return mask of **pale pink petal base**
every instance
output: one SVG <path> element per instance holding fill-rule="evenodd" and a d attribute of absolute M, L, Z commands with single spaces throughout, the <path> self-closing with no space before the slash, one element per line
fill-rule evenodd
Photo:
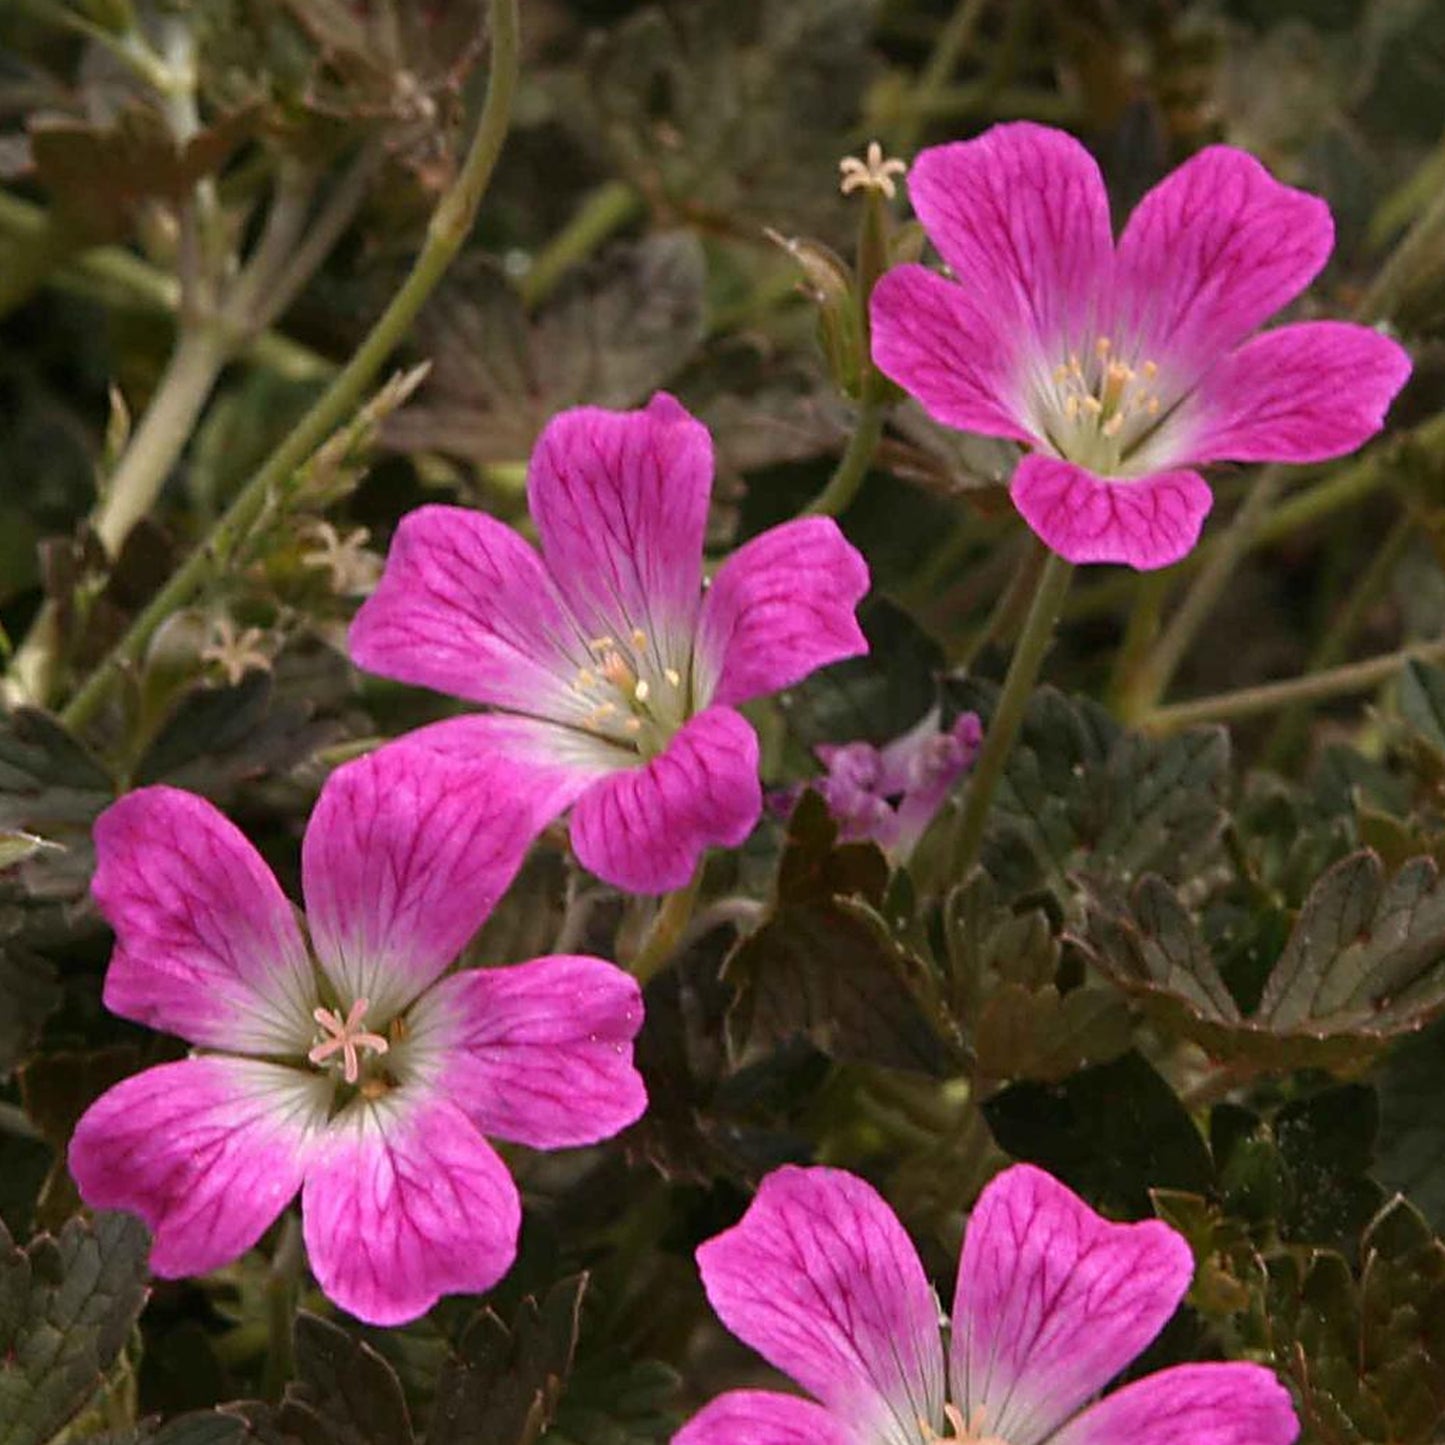
<path fill-rule="evenodd" d="M 369 1019 L 384 1023 L 452 963 L 514 877 L 536 832 L 529 808 L 500 785 L 495 761 L 458 762 L 430 749 L 403 742 L 341 767 L 328 779 L 310 819 L 303 842 L 302 871 L 308 921 L 318 959 L 348 1006 L 360 997 L 370 1000 Z"/>
<path fill-rule="evenodd" d="M 1053 551 L 1071 563 L 1120 563 L 1145 571 L 1167 566 L 1181 559 L 1193 548 L 1212 503 L 1212 493 L 1203 478 L 1193 471 L 1181 469 L 1128 479 L 1106 479 L 1061 459 L 1034 453 L 1021 459 L 1011 485 L 1012 500 L 1032 530 Z"/>
<path fill-rule="evenodd" d="M 1368 328 L 1341 322 L 1315 322 L 1277 328 L 1255 337 L 1219 363 L 1205 376 L 1199 395 L 1190 402 L 1198 429 L 1190 439 L 1191 452 L 1201 460 L 1274 461 L 1301 463 L 1325 460 L 1351 452 L 1381 429 L 1390 404 L 1411 373 L 1411 358 L 1396 342 Z"/>
<path fill-rule="evenodd" d="M 321 1077 L 257 1060 L 206 1056 L 149 1069 L 122 1082 L 99 1098 L 78 1122 L 69 1149 L 69 1169 L 85 1202 L 92 1208 L 129 1210 L 143 1218 L 154 1234 L 150 1263 L 155 1273 L 167 1279 L 209 1272 L 233 1261 L 254 1245 L 300 1188 L 309 1155 L 325 1125 L 329 1083 Z"/>
<path fill-rule="evenodd" d="M 1025 411 L 1018 357 L 1021 339 L 1016 331 L 1011 337 L 965 288 L 920 265 L 906 264 L 891 269 L 879 279 L 870 297 L 872 359 L 883 373 L 914 396 L 934 420 L 955 428 L 1027 442 L 1035 439 L 1023 420 Z"/>
<path fill-rule="evenodd" d="M 642 1115 L 648 1101 L 642 1079 L 633 1066 L 632 1042 L 644 1019 L 641 993 L 637 982 L 611 963 L 585 956 L 552 956 L 510 967 L 464 971 L 440 982 L 413 1009 L 410 1046 L 436 1073 L 437 1085 L 456 1101 L 482 1134 L 545 1149 L 582 1145 L 610 1137 Z"/>
<path fill-rule="evenodd" d="M 920 1419 L 941 1429 L 944 1383 L 937 1305 L 914 1248 L 890 1208 L 866 1182 L 841 1170 L 785 1167 L 767 1175 L 741 1223 L 699 1247 L 696 1258 L 712 1308 L 731 1332 L 812 1393 L 862 1439 L 909 1445 L 920 1437 Z"/>
<path fill-rule="evenodd" d="M 693 688 L 698 703 L 732 706 L 795 683 L 823 665 L 868 652 L 868 645 L 854 614 L 870 583 L 866 563 L 830 517 L 809 517 L 782 524 L 750 540 L 725 560 L 714 578 L 703 603 L 694 658 Z"/>
<path fill-rule="evenodd" d="M 1014 1445 L 1037 1445 L 1146 1347 L 1172 1315 L 1193 1276 L 1193 1256 L 1183 1237 L 1159 1221 L 1117 1225 L 1102 1218 L 1057 1180 L 1032 1166 L 1018 1165 L 1003 1172 L 983 1191 L 970 1219 L 957 1282 L 950 1363 L 951 1397 L 967 1420 L 981 1422 L 981 1434 L 1006 1438 Z"/>
<path fill-rule="evenodd" d="M 673 1436 L 672 1445 L 858 1445 L 858 1436 L 833 1414 L 811 1401 L 766 1391 L 732 1391 L 715 1398 Z"/>
<path fill-rule="evenodd" d="M 571 842 L 580 861 L 600 878 L 630 892 L 656 895 L 688 884 L 706 847 L 735 847 L 742 843 L 758 820 L 762 807 L 757 737 L 743 716 L 729 708 L 714 706 L 690 719 L 671 740 L 663 753 L 644 765 L 615 773 L 594 784 L 579 797 L 571 818 Z"/>
<path fill-rule="evenodd" d="M 104 812 L 93 827 L 98 863 L 91 888 L 101 911 L 118 936 L 106 977 L 103 1000 L 112 1012 L 198 1044 L 255 1053 L 292 1053 L 310 1036 L 314 989 L 311 968 L 293 909 L 267 865 L 238 829 L 202 797 L 159 785 L 128 794 Z"/>
<path fill-rule="evenodd" d="M 1288 1392 L 1271 1371 L 1250 1363 L 1204 1363 L 1175 1367 L 1147 1377 L 1114 1392 L 1089 1408 L 1053 1437 L 1052 1445 L 1174 1445 L 1292 1445 L 1300 1430 Z"/>
<path fill-rule="evenodd" d="M 303 1190 L 304 1236 L 313 1272 L 326 1295 L 359 1319 L 375 1325 L 396 1325 L 421 1316 L 445 1293 L 483 1293 L 507 1272 L 515 1257 L 521 1210 L 516 1188 L 503 1162 L 453 1103 L 413 1090 L 397 1090 L 370 1105 L 358 1100 L 334 1120 L 318 1156 L 309 1167 Z"/>

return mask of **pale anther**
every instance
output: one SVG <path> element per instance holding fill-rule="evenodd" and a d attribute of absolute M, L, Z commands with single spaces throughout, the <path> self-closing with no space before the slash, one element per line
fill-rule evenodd
<path fill-rule="evenodd" d="M 676 688 L 681 685 L 681 676 L 678 670 L 671 667 L 664 668 L 664 676 L 667 681 L 672 687 Z"/>
<path fill-rule="evenodd" d="M 634 628 L 631 634 L 632 641 L 635 647 L 639 649 L 646 649 L 648 640 L 645 632 L 639 628 Z"/>
<path fill-rule="evenodd" d="M 313 1018 L 329 1036 L 310 1050 L 307 1056 L 311 1064 L 320 1065 L 339 1052 L 343 1057 L 343 1077 L 348 1084 L 356 1084 L 360 1074 L 359 1049 L 369 1049 L 379 1055 L 387 1054 L 390 1046 L 386 1037 L 362 1029 L 361 1023 L 370 1002 L 364 997 L 356 1000 L 344 1019 L 338 1010 L 317 1007 L 313 1012 Z"/>
<path fill-rule="evenodd" d="M 649 697 L 650 691 L 650 686 L 646 680 L 639 680 L 636 684 L 634 689 L 633 696 L 638 703 L 645 703 Z"/>
<path fill-rule="evenodd" d="M 846 195 L 857 189 L 877 191 L 890 200 L 898 193 L 893 176 L 900 176 L 907 171 L 906 163 L 897 158 L 885 158 L 881 145 L 875 140 L 868 145 L 864 158 L 846 157 L 838 162 L 841 175 L 840 190 Z"/>

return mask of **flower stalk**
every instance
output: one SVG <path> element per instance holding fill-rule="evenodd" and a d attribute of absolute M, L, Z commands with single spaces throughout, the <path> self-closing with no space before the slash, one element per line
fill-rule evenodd
<path fill-rule="evenodd" d="M 662 901 L 628 967 L 628 972 L 644 987 L 674 956 L 695 910 L 704 868 L 700 863 L 692 878 L 684 887 L 669 894 Z"/>
<path fill-rule="evenodd" d="M 1074 567 L 1056 554 L 1051 554 L 1045 564 L 994 712 L 984 732 L 983 745 L 972 773 L 954 840 L 952 877 L 962 879 L 977 861 L 989 808 L 1012 749 L 1073 575 Z"/>
<path fill-rule="evenodd" d="M 201 544 L 195 548 L 67 705 L 61 717 L 72 728 L 84 726 L 97 712 L 122 668 L 137 661 L 156 628 L 199 589 L 217 557 L 227 557 L 257 518 L 274 492 L 284 486 L 358 403 L 459 251 L 485 192 L 510 125 L 518 68 L 518 0 L 493 0 L 490 7 L 492 57 L 486 97 L 470 150 L 455 180 L 433 214 L 425 242 L 407 278 L 355 354 L 324 393 L 247 483 Z"/>

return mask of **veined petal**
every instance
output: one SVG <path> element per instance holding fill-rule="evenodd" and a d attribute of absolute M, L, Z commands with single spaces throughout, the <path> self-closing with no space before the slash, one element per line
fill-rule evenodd
<path fill-rule="evenodd" d="M 996 125 L 974 140 L 927 148 L 918 155 L 908 176 L 909 195 L 927 233 L 979 310 L 993 317 L 1002 334 L 1021 328 L 1051 354 L 1090 342 L 1098 328 L 1099 308 L 1107 297 L 1112 259 L 1112 238 L 1106 189 L 1096 162 L 1076 139 L 1062 131 L 1025 122 Z"/>
<path fill-rule="evenodd" d="M 983 1191 L 969 1221 L 954 1302 L 950 1375 L 952 1400 L 983 1435 L 1006 1438 L 1012 1445 L 1038 1445 L 1149 1344 L 1173 1313 L 1193 1277 L 1193 1256 L 1182 1237 L 1160 1221 L 1118 1225 L 1105 1220 L 1049 1174 L 1020 1164 L 1004 1171 Z"/>
<path fill-rule="evenodd" d="M 706 428 L 670 396 L 660 392 L 642 409 L 625 413 L 583 406 L 558 414 L 543 431 L 531 459 L 528 483 L 529 500 L 548 568 L 588 637 L 613 637 L 624 643 L 638 629 L 648 638 L 643 648 L 658 650 L 661 666 L 684 666 L 700 596 L 702 548 L 713 472 L 712 444 Z"/>
<path fill-rule="evenodd" d="M 836 1416 L 812 1401 L 773 1392 L 748 1390 L 727 1392 L 711 1401 L 672 1437 L 672 1445 L 859 1445 L 859 1437 Z"/>
<path fill-rule="evenodd" d="M 645 764 L 599 779 L 576 799 L 570 826 L 571 843 L 580 861 L 597 876 L 631 893 L 654 894 L 681 888 L 690 880 L 704 850 L 709 846 L 736 847 L 748 836 L 761 813 L 757 736 L 744 718 L 730 708 L 714 706 L 690 719 L 670 740 L 665 751 Z"/>
<path fill-rule="evenodd" d="M 205 1273 L 231 1262 L 253 1246 L 301 1186 L 307 1160 L 325 1126 L 331 1083 L 319 1075 L 258 1060 L 208 1055 L 156 1067 L 129 1078 L 102 1095 L 78 1121 L 70 1146 L 68 1164 L 84 1201 L 94 1209 L 123 1209 L 139 1215 L 154 1233 L 150 1262 L 154 1273 L 169 1278 Z"/>
<path fill-rule="evenodd" d="M 1064 460 L 1033 453 L 1021 459 L 1010 486 L 1013 502 L 1032 530 L 1052 550 L 1071 563 L 1123 563 L 1144 571 L 1173 564 L 1193 549 L 1213 498 L 1203 478 L 1191 470 L 1177 469 L 1129 479 L 1106 479 Z"/>
<path fill-rule="evenodd" d="M 998 316 L 987 311 L 975 294 L 920 265 L 903 264 L 888 271 L 878 281 L 869 300 L 872 358 L 883 373 L 916 398 L 932 418 L 948 426 L 1027 442 L 1035 439 L 1027 423 L 1018 356 L 1023 336 L 1000 325 Z"/>
<path fill-rule="evenodd" d="M 356 1101 L 334 1119 L 307 1171 L 303 1192 L 304 1236 L 314 1275 L 327 1297 L 359 1319 L 374 1325 L 396 1325 L 421 1316 L 445 1293 L 483 1293 L 512 1267 L 520 1224 L 520 1199 L 510 1175 L 497 1154 L 452 1102 L 425 1090 L 402 1087 L 373 1102 Z"/>
<path fill-rule="evenodd" d="M 1300 1430 L 1288 1391 L 1268 1369 L 1249 1363 L 1203 1363 L 1174 1367 L 1133 1382 L 1091 1406 L 1054 1436 L 1051 1445 L 1113 1445 L 1122 1440 L 1134 1445 L 1292 1445 Z"/>
<path fill-rule="evenodd" d="M 1225 145 L 1199 151 L 1146 195 L 1133 213 L 1120 240 L 1116 266 L 1116 340 L 1158 363 L 1165 376 L 1181 386 L 1196 377 L 1302 291 L 1321 269 L 1333 246 L 1333 224 L 1325 201 L 1277 182 L 1253 156 Z"/>
<path fill-rule="evenodd" d="M 410 1014 L 411 1032 L 406 1048 L 483 1134 L 544 1149 L 589 1144 L 612 1136 L 641 1116 L 647 1105 L 645 1086 L 633 1065 L 632 1042 L 643 1020 L 642 994 L 636 981 L 608 961 L 586 956 L 549 956 L 514 966 L 463 971 L 443 980 L 425 994 Z"/>
<path fill-rule="evenodd" d="M 1367 327 L 1337 322 L 1314 322 L 1276 328 L 1253 338 L 1209 371 L 1189 405 L 1191 416 L 1180 420 L 1183 429 L 1196 428 L 1188 444 L 1197 460 L 1314 462 L 1350 453 L 1381 429 L 1390 403 L 1411 374 L 1411 359 L 1400 345 Z"/>
<path fill-rule="evenodd" d="M 943 1424 L 944 1374 L 937 1305 L 912 1244 L 887 1204 L 865 1181 L 838 1169 L 783 1167 L 766 1176 L 741 1223 L 699 1247 L 697 1257 L 708 1299 L 727 1329 L 808 1390 L 862 1439 L 882 1445 L 919 1445 L 922 1420 L 938 1431 Z"/>
<path fill-rule="evenodd" d="M 870 579 L 866 562 L 830 517 L 809 517 L 782 524 L 751 539 L 723 562 L 708 590 L 699 623 L 694 666 L 694 691 L 698 701 L 731 706 L 795 683 L 823 665 L 868 652 L 868 645 L 856 618 L 856 607 L 867 591 Z"/>
<path fill-rule="evenodd" d="M 282 1054 L 303 1052 L 312 1031 L 311 1012 L 315 1002 L 312 972 L 295 914 L 270 869 L 238 829 L 204 798 L 168 786 L 151 786 L 126 795 L 99 816 L 93 829 L 98 863 L 91 888 L 99 908 L 117 934 L 103 999 L 111 1012 L 199 1044 L 239 1052 Z"/>
<path fill-rule="evenodd" d="M 530 808 L 497 782 L 498 765 L 487 758 L 464 764 L 404 740 L 338 769 L 326 783 L 308 824 L 302 849 L 302 873 L 309 925 L 320 964 L 341 993 L 344 1007 L 363 997 L 369 1001 L 369 1020 L 385 1024 L 453 962 L 513 879 L 537 831 Z"/>
<path fill-rule="evenodd" d="M 397 528 L 380 585 L 357 613 L 349 631 L 349 652 L 356 665 L 377 674 L 478 702 L 547 715 L 569 712 L 568 686 L 586 650 L 537 553 L 508 526 L 482 513 L 455 506 L 425 505 L 408 513 Z"/>

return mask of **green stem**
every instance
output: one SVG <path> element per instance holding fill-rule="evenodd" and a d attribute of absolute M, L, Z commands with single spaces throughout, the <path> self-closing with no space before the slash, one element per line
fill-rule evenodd
<path fill-rule="evenodd" d="M 852 503 L 862 485 L 882 435 L 884 424 L 884 407 L 874 396 L 866 395 L 858 414 L 857 424 L 847 447 L 828 483 L 804 510 L 803 515 L 839 516 Z"/>
<path fill-rule="evenodd" d="M 689 883 L 664 898 L 636 952 L 628 963 L 628 970 L 644 987 L 671 959 L 693 914 L 701 884 L 704 865 L 700 863 Z"/>
<path fill-rule="evenodd" d="M 983 746 L 971 776 L 953 847 L 953 878 L 962 880 L 977 861 L 989 808 L 1009 757 L 1054 630 L 1073 572 L 1073 566 L 1052 553 L 1045 565 L 995 709 L 984 735 Z"/>
<path fill-rule="evenodd" d="M 625 226 L 643 210 L 644 202 L 640 194 L 624 181 L 612 180 L 592 191 L 566 225 L 533 259 L 518 288 L 524 303 L 531 310 L 551 295 L 566 272 L 585 260 L 607 239 Z"/>
<path fill-rule="evenodd" d="M 200 588 L 216 557 L 226 558 L 261 513 L 272 493 L 284 486 L 355 407 L 454 258 L 468 234 L 509 128 L 518 67 L 518 0 L 490 0 L 492 58 L 486 97 L 471 148 L 457 177 L 433 213 L 424 244 L 408 276 L 355 354 L 319 399 L 247 483 L 211 531 L 143 611 L 62 712 L 62 719 L 73 729 L 84 725 L 98 711 L 121 668 L 137 661 L 154 630 Z"/>
<path fill-rule="evenodd" d="M 936 99 L 947 84 L 975 33 L 990 0 L 960 0 L 949 19 L 939 31 L 932 51 L 908 100 L 902 119 L 896 129 L 894 144 L 897 151 L 910 152 L 917 142 L 920 131 L 933 112 Z"/>
<path fill-rule="evenodd" d="M 293 1210 L 288 1210 L 282 1221 L 281 1234 L 266 1278 L 267 1351 L 263 1379 L 263 1392 L 266 1398 L 273 1401 L 280 1398 L 287 1383 L 295 1375 L 294 1319 L 299 1296 L 301 1276 L 306 1260 L 300 1219 Z"/>
<path fill-rule="evenodd" d="M 950 651 L 948 660 L 952 668 L 966 671 L 972 666 L 983 649 L 992 643 L 1004 641 L 1020 623 L 1031 600 L 1035 594 L 1039 579 L 1049 555 L 1047 548 L 1030 534 L 1012 577 L 1007 586 L 998 596 L 994 606 L 981 628 L 956 650 Z"/>
<path fill-rule="evenodd" d="M 1445 639 L 1411 645 L 1389 654 L 1292 679 L 1239 689 L 1153 710 L 1140 723 L 1150 731 L 1165 732 L 1197 724 L 1270 713 L 1286 706 L 1318 701 L 1350 693 L 1367 691 L 1392 678 L 1405 664 L 1413 660 L 1435 662 L 1445 657 Z"/>

